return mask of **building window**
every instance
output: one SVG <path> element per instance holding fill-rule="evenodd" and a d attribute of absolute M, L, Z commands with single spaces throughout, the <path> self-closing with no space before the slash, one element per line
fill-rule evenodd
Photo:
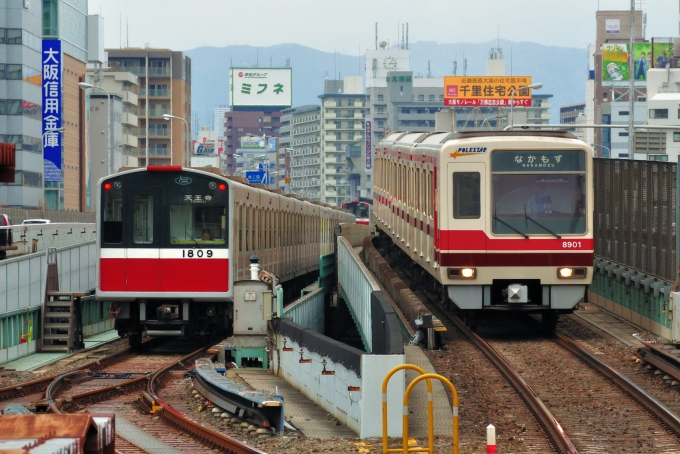
<path fill-rule="evenodd" d="M 649 118 L 652 119 L 668 119 L 668 109 L 649 109 Z"/>
<path fill-rule="evenodd" d="M 6 44 L 21 44 L 22 42 L 21 38 L 22 34 L 22 30 L 20 29 L 7 29 L 6 32 Z"/>
<path fill-rule="evenodd" d="M 605 100 L 605 102 L 608 98 L 608 94 L 609 93 L 605 92 L 603 94 L 603 100 Z"/>
<path fill-rule="evenodd" d="M 14 64 L 8 64 L 6 68 L 6 78 L 10 80 L 21 80 L 22 78 L 22 65 Z"/>
<path fill-rule="evenodd" d="M 378 101 L 383 101 L 384 99 L 384 95 L 380 94 L 378 94 Z"/>
<path fill-rule="evenodd" d="M 628 137 L 629 135 L 629 133 L 627 132 L 619 132 L 619 137 Z"/>
<path fill-rule="evenodd" d="M 676 142 L 680 142 L 680 132 L 674 132 L 673 135 L 673 141 Z"/>
<path fill-rule="evenodd" d="M 380 114 L 384 113 L 384 108 L 378 108 L 377 111 L 378 114 Z"/>
<path fill-rule="evenodd" d="M 43 20 L 43 36 L 58 36 L 58 9 L 57 0 L 43 0 L 43 10 L 42 14 Z"/>
<path fill-rule="evenodd" d="M 419 96 L 418 94 L 418 101 L 424 101 L 424 94 L 420 94 Z"/>
<path fill-rule="evenodd" d="M 444 95 L 440 94 L 439 97 L 439 101 L 443 101 L 444 99 Z"/>
<path fill-rule="evenodd" d="M 649 156 L 648 154 L 648 160 L 653 161 L 662 161 L 667 162 L 668 160 L 668 155 L 665 154 L 661 155 L 660 154 L 654 155 L 650 154 Z"/>
<path fill-rule="evenodd" d="M 378 127 L 380 128 L 384 127 L 384 121 L 378 121 L 377 124 Z M 680 133 L 675 133 L 678 134 L 680 137 Z"/>
<path fill-rule="evenodd" d="M 629 116 L 629 111 L 619 111 L 619 115 L 622 116 Z"/>
<path fill-rule="evenodd" d="M 428 101 L 435 101 L 435 96 L 436 95 L 432 94 L 428 96 Z"/>

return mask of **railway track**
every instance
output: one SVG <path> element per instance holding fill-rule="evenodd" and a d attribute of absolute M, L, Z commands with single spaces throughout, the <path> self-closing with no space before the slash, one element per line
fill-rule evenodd
<path fill-rule="evenodd" d="M 116 417 L 116 444 L 125 452 L 158 452 L 159 447 L 164 452 L 214 453 L 216 448 L 221 452 L 240 454 L 263 452 L 229 437 L 201 426 L 165 403 L 162 396 L 163 385 L 169 380 L 183 377 L 186 371 L 192 367 L 196 358 L 207 356 L 207 346 L 186 354 L 177 352 L 182 350 L 175 345 L 169 348 L 164 344 L 156 341 L 146 345 L 145 352 L 136 352 L 129 349 L 87 364 L 67 373 L 0 390 L 0 397 L 7 403 L 33 404 L 36 411 L 59 413 L 114 413 Z M 45 396 L 42 400 L 42 389 Z"/>
<path fill-rule="evenodd" d="M 583 453 L 588 452 L 677 452 L 680 448 L 680 419 L 674 413 L 612 367 L 606 365 L 565 336 L 559 335 L 548 338 L 535 334 L 541 331 L 537 324 L 515 321 L 503 313 L 500 323 L 494 323 L 488 332 L 485 324 L 483 338 L 469 330 L 461 320 L 447 312 L 430 296 L 420 292 L 419 296 L 435 315 L 455 325 L 459 332 L 477 346 L 511 384 L 529 408 L 555 452 Z M 404 271 L 395 269 L 408 286 L 409 280 Z M 531 448 L 525 452 L 548 452 L 540 449 Z"/>

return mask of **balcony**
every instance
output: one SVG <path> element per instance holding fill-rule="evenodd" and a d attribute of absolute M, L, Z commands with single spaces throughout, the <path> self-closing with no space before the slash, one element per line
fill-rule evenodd
<path fill-rule="evenodd" d="M 170 74 L 170 68 L 168 67 L 150 67 L 149 66 L 148 71 L 149 76 L 169 76 Z"/>
<path fill-rule="evenodd" d="M 126 91 L 122 93 L 123 102 L 125 102 L 131 104 L 138 105 L 138 95 L 134 93 L 131 91 Z"/>
<path fill-rule="evenodd" d="M 170 156 L 170 149 L 166 148 L 154 148 L 150 147 L 149 150 L 149 156 Z M 141 148 L 140 149 L 139 148 L 140 152 L 141 155 L 145 155 L 145 149 Z"/>
<path fill-rule="evenodd" d="M 170 135 L 169 130 L 170 129 L 164 128 L 153 128 L 149 127 L 148 132 L 149 137 L 166 137 Z M 140 128 L 140 132 L 144 135 L 145 135 L 146 131 Z"/>
<path fill-rule="evenodd" d="M 148 117 L 161 117 L 165 114 L 171 114 L 171 113 L 170 109 L 154 108 L 150 108 L 148 112 Z"/>
<path fill-rule="evenodd" d="M 129 134 L 122 134 L 121 139 L 121 144 L 124 145 L 132 147 L 137 147 L 138 145 L 138 140 L 136 136 Z"/>
<path fill-rule="evenodd" d="M 123 124 L 127 124 L 133 126 L 138 126 L 138 118 L 135 114 L 127 112 L 123 112 L 122 114 L 121 121 Z"/>
<path fill-rule="evenodd" d="M 146 89 L 141 89 L 140 92 L 140 96 L 157 97 L 168 97 L 170 96 L 169 91 L 168 89 L 150 89 L 149 88 L 148 93 Z"/>

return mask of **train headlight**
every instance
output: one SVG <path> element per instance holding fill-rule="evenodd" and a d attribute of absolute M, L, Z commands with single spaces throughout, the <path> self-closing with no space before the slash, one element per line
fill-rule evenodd
<path fill-rule="evenodd" d="M 586 278 L 587 272 L 587 268 L 575 268 L 566 267 L 562 268 L 558 268 L 557 273 L 558 278 L 563 279 L 582 279 Z"/>
<path fill-rule="evenodd" d="M 447 273 L 449 279 L 476 279 L 476 268 L 448 268 Z"/>

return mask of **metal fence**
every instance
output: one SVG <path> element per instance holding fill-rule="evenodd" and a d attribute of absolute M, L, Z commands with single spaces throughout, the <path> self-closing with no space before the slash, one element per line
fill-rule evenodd
<path fill-rule="evenodd" d="M 595 213 L 594 224 L 595 254 L 608 260 L 668 282 L 674 282 L 676 277 L 676 163 L 603 158 L 594 160 L 594 175 Z"/>
<path fill-rule="evenodd" d="M 373 292 L 380 291 L 379 285 L 359 257 L 349 242 L 343 237 L 338 236 L 337 242 L 339 290 L 348 304 L 353 317 L 358 326 L 366 352 L 372 352 L 372 327 L 371 296 Z"/>
<path fill-rule="evenodd" d="M 20 224 L 27 219 L 47 219 L 52 222 L 67 223 L 96 223 L 96 213 L 92 212 L 59 211 L 32 209 L 12 208 L 0 206 L 0 214 L 7 214 L 11 219 L 13 224 Z"/>

